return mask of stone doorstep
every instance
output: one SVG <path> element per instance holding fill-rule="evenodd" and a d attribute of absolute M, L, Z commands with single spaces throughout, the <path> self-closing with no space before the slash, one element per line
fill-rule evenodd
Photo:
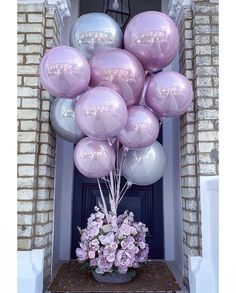
<path fill-rule="evenodd" d="M 180 282 L 181 290 L 175 279 L 174 275 L 178 274 L 176 269 L 175 269 L 173 264 L 169 262 L 167 267 L 166 262 L 162 261 L 154 261 L 149 263 L 146 267 L 140 268 L 140 274 L 141 280 L 136 279 L 135 283 L 128 283 L 120 285 L 118 284 L 113 285 L 109 284 L 100 284 L 95 281 L 89 274 L 84 274 L 80 280 L 78 279 L 79 265 L 77 262 L 73 261 L 69 263 L 64 263 L 60 268 L 53 281 L 46 292 L 59 293 L 65 293 L 70 292 L 79 293 L 83 292 L 90 293 L 100 293 L 104 292 L 108 293 L 112 292 L 121 293 L 134 293 L 136 292 L 141 293 L 145 293 L 178 292 L 184 293 L 189 291 L 183 291 L 183 289 L 182 282 Z M 179 275 L 178 275 L 178 279 L 182 280 Z M 147 277 L 143 277 L 145 273 Z M 154 283 L 151 283 L 153 279 Z"/>

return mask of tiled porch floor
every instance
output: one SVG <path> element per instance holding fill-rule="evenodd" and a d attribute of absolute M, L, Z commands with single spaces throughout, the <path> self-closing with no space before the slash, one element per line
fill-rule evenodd
<path fill-rule="evenodd" d="M 168 266 L 170 270 L 176 279 L 181 288 L 181 291 L 176 291 L 176 293 L 178 292 L 179 293 L 188 293 L 188 291 L 183 284 L 181 278 L 180 274 L 177 269 L 174 262 L 165 262 Z M 162 263 L 165 261 L 161 260 Z M 46 293 L 48 292 L 47 290 Z M 162 292 L 164 292 L 163 290 Z M 170 292 L 169 290 L 168 292 Z"/>
<path fill-rule="evenodd" d="M 182 278 L 179 271 L 178 270 L 176 266 L 174 261 L 170 262 L 172 261 L 165 261 L 165 262 L 168 266 L 172 273 L 176 279 L 178 283 L 181 288 L 181 291 L 177 291 L 176 293 L 178 292 L 179 293 L 189 293 L 188 289 L 184 286 Z"/>

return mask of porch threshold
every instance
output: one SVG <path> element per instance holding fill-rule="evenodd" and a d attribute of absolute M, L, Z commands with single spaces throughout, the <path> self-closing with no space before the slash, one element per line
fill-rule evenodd
<path fill-rule="evenodd" d="M 76 293 L 113 293 L 111 292 L 119 293 L 148 293 L 179 292 L 181 289 L 174 276 L 168 266 L 164 261 L 151 261 L 137 270 L 137 275 L 131 282 L 123 284 L 102 284 L 95 281 L 91 274 L 87 272 L 81 272 L 80 267 L 81 265 L 76 261 L 68 261 L 70 262 L 63 263 L 59 269 L 52 282 L 49 286 L 47 290 L 52 293 L 67 293 L 71 292 Z"/>

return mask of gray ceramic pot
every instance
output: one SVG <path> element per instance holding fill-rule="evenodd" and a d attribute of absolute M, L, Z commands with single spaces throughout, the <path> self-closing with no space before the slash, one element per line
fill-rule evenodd
<path fill-rule="evenodd" d="M 92 273 L 95 280 L 101 283 L 126 283 L 132 280 L 132 279 L 136 274 L 135 270 L 129 271 L 125 274 L 120 274 L 119 272 L 105 273 L 106 274 L 102 274 L 104 275 L 96 273 L 93 269 Z"/>

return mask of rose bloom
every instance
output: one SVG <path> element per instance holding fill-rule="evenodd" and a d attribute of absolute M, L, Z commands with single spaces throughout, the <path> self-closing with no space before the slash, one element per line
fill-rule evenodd
<path fill-rule="evenodd" d="M 112 253 L 110 254 L 106 257 L 107 261 L 111 263 L 115 261 L 115 253 Z"/>
<path fill-rule="evenodd" d="M 131 234 L 133 235 L 137 235 L 137 231 L 135 227 L 131 227 Z"/>
<path fill-rule="evenodd" d="M 99 228 L 95 226 L 96 227 L 93 227 L 90 231 L 90 236 L 93 237 L 97 236 L 99 233 Z"/>
<path fill-rule="evenodd" d="M 88 252 L 88 256 L 90 260 L 91 259 L 95 258 L 95 251 L 91 250 Z"/>
<path fill-rule="evenodd" d="M 146 245 L 145 246 L 145 242 L 141 241 L 140 243 L 139 241 L 139 245 L 141 249 L 144 249 Z"/>
<path fill-rule="evenodd" d="M 104 214 L 99 211 L 96 213 L 96 217 L 99 218 L 103 219 L 104 218 Z"/>
<path fill-rule="evenodd" d="M 120 228 L 120 232 L 124 235 L 129 236 L 131 233 L 131 226 L 127 224 L 122 224 Z"/>
<path fill-rule="evenodd" d="M 99 245 L 99 240 L 97 239 L 93 239 L 91 242 L 92 245 Z"/>
<path fill-rule="evenodd" d="M 80 248 L 77 248 L 76 251 L 76 255 L 79 261 L 83 261 L 87 260 L 88 256 L 87 258 L 87 252 Z"/>

